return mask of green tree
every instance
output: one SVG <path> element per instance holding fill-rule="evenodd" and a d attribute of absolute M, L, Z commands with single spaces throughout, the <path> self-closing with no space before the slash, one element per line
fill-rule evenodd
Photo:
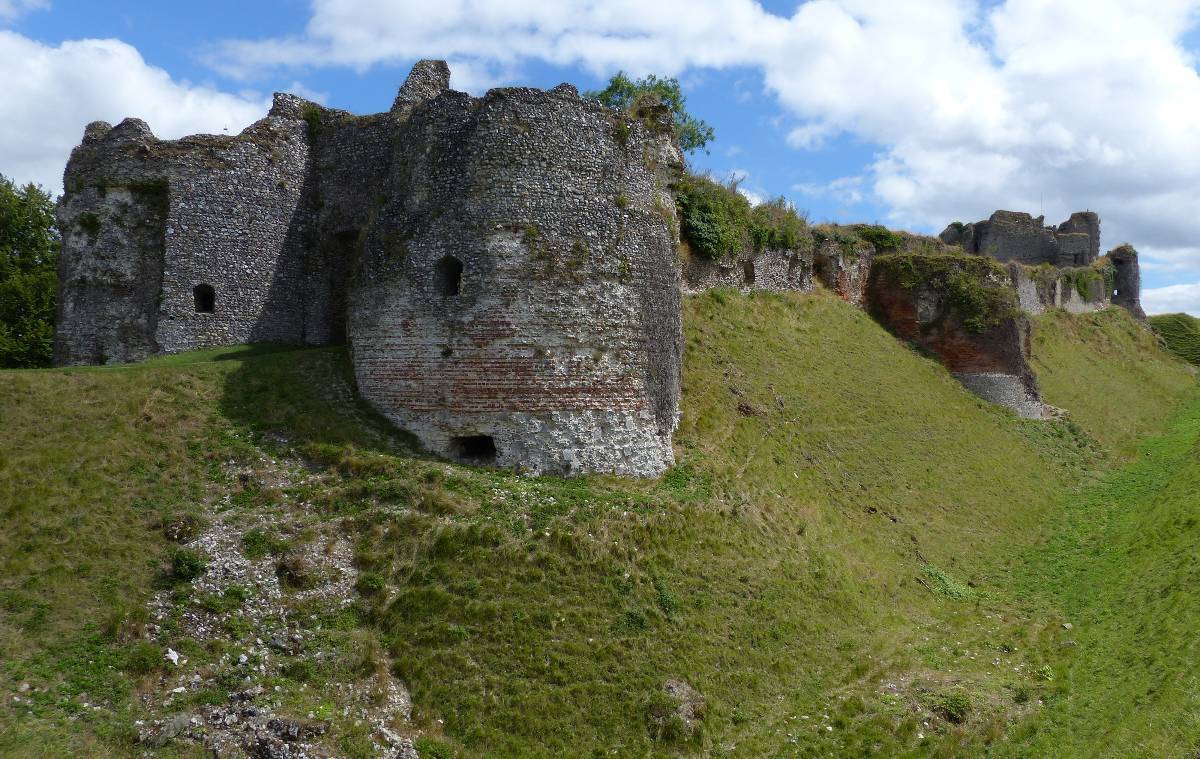
<path fill-rule="evenodd" d="M 685 108 L 686 99 L 676 78 L 660 78 L 653 74 L 640 79 L 631 79 L 622 71 L 613 76 L 603 90 L 585 92 L 585 97 L 596 100 L 611 108 L 633 113 L 643 106 L 663 104 L 670 108 L 674 122 L 675 135 L 682 150 L 689 153 L 702 149 L 715 138 L 714 130 L 710 125 L 688 113 Z"/>
<path fill-rule="evenodd" d="M 0 174 L 0 368 L 48 366 L 51 362 L 57 286 L 57 263 L 60 239 L 55 227 L 54 202 L 48 194 L 32 183 L 19 187 Z"/>

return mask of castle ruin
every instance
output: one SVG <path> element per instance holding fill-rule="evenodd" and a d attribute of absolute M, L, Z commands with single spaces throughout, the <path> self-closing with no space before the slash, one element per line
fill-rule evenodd
<path fill-rule="evenodd" d="M 435 452 L 467 461 L 562 474 L 593 471 L 655 476 L 672 463 L 671 435 L 677 422 L 682 338 L 679 277 L 670 225 L 675 206 L 667 188 L 684 162 L 661 112 L 630 118 L 582 99 L 573 87 L 496 89 L 479 98 L 450 90 L 446 63 L 422 60 L 413 70 L 388 113 L 360 117 L 280 94 L 267 117 L 236 136 L 200 136 L 162 142 L 140 120 L 90 124 L 68 163 L 58 221 L 64 232 L 56 354 L 58 364 L 134 361 L 159 353 L 252 342 L 316 345 L 348 342 L 359 392 L 375 408 Z"/>
<path fill-rule="evenodd" d="M 938 239 L 903 234 L 900 248 L 879 247 L 851 233 L 806 234 L 794 250 L 751 250 L 715 262 L 694 257 L 680 238 L 672 187 L 685 168 L 666 108 L 651 107 L 626 115 L 581 98 L 574 87 L 493 89 L 480 98 L 451 90 L 445 62 L 420 61 L 386 113 L 358 116 L 278 93 L 267 116 L 235 136 L 204 135 L 160 141 L 140 119 L 90 124 L 68 163 L 57 219 L 63 232 L 55 354 L 59 365 L 124 362 L 191 349 L 260 342 L 314 346 L 347 343 L 358 391 L 378 411 L 433 452 L 465 462 L 564 475 L 595 472 L 654 477 L 673 463 L 672 435 L 678 420 L 682 353 L 681 294 L 715 287 L 806 292 L 819 284 L 872 314 L 894 333 L 936 354 L 969 390 L 1031 418 L 1045 413 L 1029 359 L 1029 314 L 1057 306 L 1082 312 L 1119 304 L 1139 315 L 1137 255 L 1128 245 L 1099 257 L 1099 217 L 1084 212 L 1053 228 L 1027 215 L 1000 211 L 984 222 L 951 225 Z M 940 257 L 1020 307 L 980 326 L 934 284 L 913 285 L 894 277 L 897 255 Z"/>

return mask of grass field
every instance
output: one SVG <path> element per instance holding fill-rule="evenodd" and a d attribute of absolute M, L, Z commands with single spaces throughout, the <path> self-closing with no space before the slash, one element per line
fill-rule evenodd
<path fill-rule="evenodd" d="M 1025 422 L 968 394 L 939 365 L 901 345 L 862 313 L 832 297 L 713 293 L 687 299 L 683 419 L 676 438 L 679 464 L 659 481 L 533 478 L 448 464 L 418 454 L 345 393 L 346 359 L 339 350 L 236 349 L 188 354 L 129 367 L 0 373 L 0 516 L 0 695 L 33 685 L 25 704 L 0 706 L 0 755 L 135 755 L 133 721 L 146 715 L 139 699 L 162 675 L 137 634 L 140 609 L 163 580 L 170 545 L 161 528 L 186 513 L 265 509 L 266 497 L 229 480 L 224 464 L 301 459 L 314 476 L 271 497 L 302 501 L 324 520 L 341 519 L 367 583 L 340 626 L 384 652 L 392 671 L 410 687 L 427 754 L 451 756 L 973 756 L 985 753 L 1082 756 L 1115 721 L 1125 726 L 1122 746 L 1168 747 L 1191 737 L 1186 625 L 1199 621 L 1184 596 L 1195 561 L 1181 541 L 1147 539 L 1190 520 L 1183 459 L 1196 428 L 1195 377 L 1117 314 L 1045 317 L 1037 326 L 1035 352 L 1046 397 L 1071 412 L 1071 422 Z M 708 709 L 694 734 L 655 723 L 667 679 L 684 679 L 705 697 Z M 1115 612 L 1149 593 L 1147 633 Z M 1136 458 L 1137 444 L 1169 429 L 1176 427 Z M 343 755 L 367 755 L 362 743 L 337 744 Z M 188 746 L 168 746 L 161 755 L 189 754 Z M 189 651 L 186 639 L 155 642 Z M 1104 593 L 1090 591 L 1090 578 L 1103 578 Z M 1171 509 L 1137 508 L 1173 498 Z M 1121 723 L 1136 698 L 1142 711 Z"/>

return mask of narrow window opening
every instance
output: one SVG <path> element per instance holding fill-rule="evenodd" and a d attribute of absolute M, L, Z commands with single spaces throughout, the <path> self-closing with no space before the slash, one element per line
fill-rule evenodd
<path fill-rule="evenodd" d="M 454 457 L 469 463 L 479 465 L 493 465 L 497 457 L 497 451 L 493 437 L 486 435 L 467 436 L 455 437 L 451 439 L 451 451 Z"/>
<path fill-rule="evenodd" d="M 213 313 L 215 309 L 215 291 L 212 285 L 206 284 L 198 284 L 193 290 L 195 309 L 197 313 Z"/>
<path fill-rule="evenodd" d="M 747 285 L 753 285 L 755 281 L 755 276 L 754 261 L 747 261 L 743 263 L 744 279 Z"/>
<path fill-rule="evenodd" d="M 435 288 L 440 295 L 447 297 L 459 295 L 463 268 L 462 262 L 454 256 L 445 256 L 436 263 L 434 275 L 434 282 Z"/>

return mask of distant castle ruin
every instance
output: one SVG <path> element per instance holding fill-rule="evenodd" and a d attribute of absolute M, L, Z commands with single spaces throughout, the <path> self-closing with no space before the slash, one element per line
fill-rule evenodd
<path fill-rule="evenodd" d="M 690 258 L 681 242 L 672 187 L 685 168 L 665 108 L 623 115 L 580 97 L 574 87 L 495 89 L 478 98 L 450 90 L 446 63 L 422 60 L 413 69 L 389 112 L 361 117 L 279 93 L 267 117 L 235 136 L 196 136 L 164 142 L 138 119 L 89 124 L 67 167 L 58 214 L 63 236 L 55 358 L 60 365 L 126 362 L 189 349 L 257 342 L 308 345 L 347 343 L 359 392 L 376 409 L 436 453 L 462 461 L 557 474 L 600 472 L 653 477 L 673 463 L 671 438 L 679 417 L 682 349 L 681 293 L 709 287 L 808 291 L 818 282 L 871 312 L 899 335 L 931 347 L 969 388 L 1031 417 L 1041 413 L 1028 365 L 1028 324 L 1010 319 L 999 333 L 975 333 L 954 320 L 954 304 L 931 293 L 886 285 L 874 264 L 894 252 L 857 239 L 808 239 L 794 250 L 751 251 L 716 262 Z M 1136 253 L 1121 248 L 1108 255 L 1116 283 L 1076 302 L 1079 288 L 1064 290 L 1099 261 L 1099 218 L 1086 212 L 1053 229 L 1024 214 L 997 213 L 988 222 L 950 227 L 939 240 L 907 236 L 906 246 L 941 254 L 955 246 L 1011 263 L 1011 283 L 1026 312 L 1057 306 L 1086 310 L 1117 303 L 1139 314 Z M 996 376 L 1016 378 L 1022 399 L 994 389 Z"/>

